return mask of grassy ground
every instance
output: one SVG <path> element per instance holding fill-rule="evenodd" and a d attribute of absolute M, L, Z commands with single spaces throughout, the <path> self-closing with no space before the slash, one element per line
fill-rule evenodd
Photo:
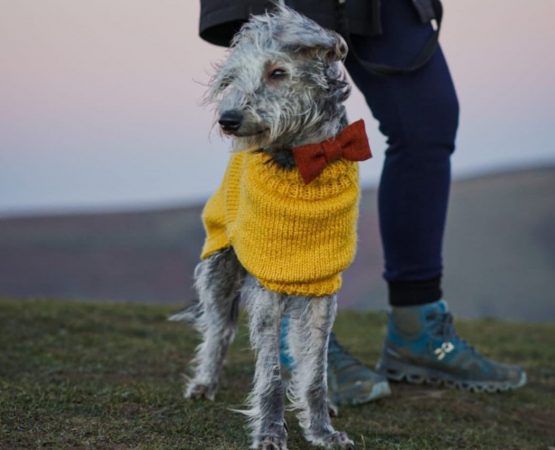
<path fill-rule="evenodd" d="M 46 301 L 37 302 L 2 300 L 0 307 L 0 448 L 133 448 L 242 449 L 248 446 L 242 417 L 227 409 L 240 406 L 247 393 L 252 374 L 252 355 L 248 349 L 246 326 L 242 325 L 228 361 L 219 397 L 215 403 L 188 403 L 181 399 L 182 372 L 198 339 L 184 325 L 164 321 L 170 308 L 136 305 L 99 305 Z M 391 398 L 361 407 L 344 408 L 335 422 L 336 428 L 348 431 L 361 449 L 526 449 L 555 447 L 555 324 L 543 325 L 512 324 L 488 320 L 459 323 L 459 330 L 483 351 L 501 360 L 521 363 L 528 368 L 530 381 L 528 387 L 513 393 L 489 395 L 395 384 Z M 371 365 L 377 358 L 384 329 L 385 316 L 373 313 L 343 312 L 337 320 L 336 331 L 352 352 Z M 294 420 L 290 415 L 290 449 L 307 449 Z"/>

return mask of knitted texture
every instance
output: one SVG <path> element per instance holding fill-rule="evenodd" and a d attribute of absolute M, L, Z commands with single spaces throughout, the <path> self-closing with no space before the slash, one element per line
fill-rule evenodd
<path fill-rule="evenodd" d="M 203 212 L 203 221 L 207 235 L 201 255 L 203 259 L 224 248 L 232 246 L 241 264 L 268 289 L 288 295 L 321 296 L 333 294 L 341 287 L 341 273 L 353 262 L 356 246 L 356 229 L 360 191 L 358 180 L 358 163 L 342 160 L 335 161 L 327 166 L 318 178 L 309 184 L 305 184 L 297 170 L 285 170 L 269 162 L 269 156 L 261 152 L 244 151 L 232 155 L 222 183 L 217 191 L 208 201 Z"/>

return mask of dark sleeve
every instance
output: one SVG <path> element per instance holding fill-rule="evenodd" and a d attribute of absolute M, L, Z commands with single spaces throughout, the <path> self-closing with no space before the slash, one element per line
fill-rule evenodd
<path fill-rule="evenodd" d="M 370 36 L 382 33 L 381 32 L 380 13 L 379 12 L 380 0 L 346 0 L 346 11 L 348 22 L 348 26 L 351 34 L 366 36 Z M 339 22 L 337 0 L 286 0 L 286 4 L 310 18 L 325 28 L 339 30 Z"/>
<path fill-rule="evenodd" d="M 433 0 L 411 0 L 416 8 L 422 22 L 426 23 L 435 18 L 435 12 L 433 2 Z"/>
<path fill-rule="evenodd" d="M 240 29 L 241 25 L 248 20 L 250 15 L 263 13 L 266 9 L 271 8 L 271 2 L 267 0 L 200 0 L 201 8 L 199 26 L 199 33 L 200 37 L 210 43 L 221 46 L 229 46 L 232 38 L 236 32 Z"/>
<path fill-rule="evenodd" d="M 199 28 L 199 34 L 201 38 L 213 44 L 223 46 L 229 46 L 231 39 L 245 21 L 253 14 L 260 14 L 272 8 L 272 2 L 268 0 L 201 0 L 201 10 Z M 350 30 L 352 34 L 369 36 L 381 33 L 379 10 L 380 0 L 347 0 L 347 13 Z M 338 29 L 337 0 L 286 0 L 284 3 L 312 19 L 322 26 L 329 29 Z"/>

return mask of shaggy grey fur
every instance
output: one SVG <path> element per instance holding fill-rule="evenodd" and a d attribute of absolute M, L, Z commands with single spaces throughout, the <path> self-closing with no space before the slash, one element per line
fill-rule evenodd
<path fill-rule="evenodd" d="M 217 390 L 221 371 L 227 350 L 235 335 L 238 312 L 239 297 L 238 292 L 245 274 L 232 249 L 226 249 L 199 263 L 195 271 L 195 287 L 198 295 L 196 303 L 186 310 L 169 318 L 174 321 L 186 321 L 193 324 L 197 330 L 202 334 L 203 340 L 197 349 L 193 363 L 195 367 L 194 377 L 189 380 L 185 396 L 189 398 L 202 398 L 213 400 Z"/>
<path fill-rule="evenodd" d="M 336 313 L 336 296 L 314 298 L 285 296 L 267 289 L 245 272 L 232 249 L 227 249 L 210 256 L 199 264 L 195 273 L 198 301 L 186 311 L 172 316 L 170 320 L 184 320 L 194 323 L 203 338 L 194 358 L 194 376 L 189 380 L 185 393 L 186 398 L 214 398 L 226 351 L 235 334 L 238 297 L 245 301 L 249 316 L 250 338 L 256 357 L 254 384 L 248 399 L 249 410 L 241 411 L 248 416 L 253 448 L 272 449 L 286 449 L 287 432 L 284 420 L 284 402 L 285 392 L 279 357 L 279 340 L 282 318 L 286 315 L 290 317 L 289 344 L 295 363 L 287 395 L 297 413 L 301 427 L 307 440 L 313 444 L 330 448 L 354 448 L 353 443 L 345 433 L 335 431 L 329 417 L 327 399 L 327 349 L 329 336 Z M 273 162 L 285 168 L 295 167 L 290 151 L 293 146 L 322 141 L 338 134 L 347 122 L 343 102 L 350 92 L 341 64 L 347 52 L 345 42 L 338 34 L 323 29 L 311 20 L 281 5 L 274 13 L 252 17 L 235 37 L 227 59 L 219 66 L 211 84 L 208 100 L 216 104 L 218 118 L 231 111 L 242 120 L 233 130 L 222 128 L 233 137 L 235 151 L 256 147 L 271 154 Z"/>

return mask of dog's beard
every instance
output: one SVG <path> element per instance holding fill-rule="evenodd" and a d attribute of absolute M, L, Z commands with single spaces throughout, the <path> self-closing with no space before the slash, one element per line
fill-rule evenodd
<path fill-rule="evenodd" d="M 250 150 L 256 150 L 264 148 L 272 144 L 269 138 L 269 131 L 264 131 L 255 135 L 245 136 L 233 136 L 232 152 L 238 152 Z"/>

